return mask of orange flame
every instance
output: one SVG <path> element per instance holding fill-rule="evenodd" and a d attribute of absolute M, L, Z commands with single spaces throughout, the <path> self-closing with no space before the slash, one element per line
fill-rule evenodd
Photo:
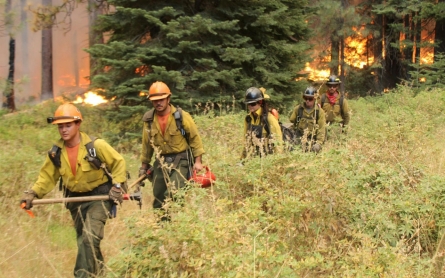
<path fill-rule="evenodd" d="M 84 94 L 83 98 L 79 95 L 78 94 L 77 99 L 72 103 L 82 103 L 89 104 L 93 106 L 95 106 L 103 103 L 107 103 L 108 101 L 103 97 L 92 91 L 89 91 Z"/>

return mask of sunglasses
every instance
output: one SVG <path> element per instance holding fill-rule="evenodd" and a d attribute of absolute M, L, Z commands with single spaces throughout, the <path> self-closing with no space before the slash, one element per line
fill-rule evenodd
<path fill-rule="evenodd" d="M 313 98 L 309 98 L 305 97 L 304 100 L 307 101 L 312 101 L 315 99 Z"/>
<path fill-rule="evenodd" d="M 255 103 L 248 103 L 248 106 L 255 106 L 259 103 L 257 102 L 253 102 Z"/>
<path fill-rule="evenodd" d="M 330 88 L 337 87 L 337 85 L 326 85 Z"/>

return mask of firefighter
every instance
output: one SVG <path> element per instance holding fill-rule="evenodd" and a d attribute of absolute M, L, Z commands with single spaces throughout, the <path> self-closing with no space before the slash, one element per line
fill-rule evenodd
<path fill-rule="evenodd" d="M 328 79 L 326 83 L 328 89 L 326 93 L 322 94 L 318 100 L 322 108 L 325 112 L 326 116 L 326 122 L 328 129 L 333 129 L 334 134 L 339 133 L 346 133 L 347 127 L 349 123 L 350 119 L 350 112 L 348 102 L 343 94 L 338 91 L 340 80 L 335 75 L 331 75 Z"/>
<path fill-rule="evenodd" d="M 279 121 L 279 114 L 277 109 L 273 108 L 269 108 L 269 112 L 272 113 L 275 118 Z M 267 94 L 266 93 L 266 89 L 264 87 L 260 87 L 259 89 L 263 94 L 264 98 L 266 101 L 270 100 L 270 96 Z"/>
<path fill-rule="evenodd" d="M 241 160 L 252 155 L 262 155 L 271 154 L 275 152 L 281 152 L 283 143 L 282 136 L 282 132 L 278 120 L 269 112 L 266 101 L 261 90 L 255 87 L 250 87 L 246 92 L 244 101 L 247 105 L 249 112 L 244 121 L 244 125 L 245 145 L 241 156 Z"/>
<path fill-rule="evenodd" d="M 81 112 L 71 103 L 59 105 L 53 117 L 48 118 L 48 123 L 56 124 L 61 137 L 49 152 L 41 169 L 37 180 L 30 190 L 26 191 L 21 201 L 26 209 L 30 209 L 34 198 L 41 198 L 52 190 L 60 177 L 66 198 L 99 195 L 109 195 L 111 201 L 98 201 L 74 202 L 65 204 L 71 214 L 76 232 L 78 251 L 74 271 L 74 277 L 90 277 L 99 275 L 103 266 L 103 257 L 100 247 L 100 243 L 104 236 L 104 227 L 113 205 L 123 203 L 122 187 L 126 180 L 126 165 L 123 157 L 104 140 L 91 137 L 80 130 L 83 119 Z M 102 164 L 106 165 L 106 170 L 96 166 Z M 94 152 L 94 156 L 89 155 Z"/>
<path fill-rule="evenodd" d="M 307 151 L 310 150 L 317 153 L 321 150 L 325 137 L 325 125 L 326 123 L 324 110 L 315 104 L 317 91 L 314 87 L 307 87 L 303 94 L 303 98 L 304 102 L 295 107 L 290 117 L 290 121 L 299 141 L 298 143 L 302 145 L 303 151 Z"/>
<path fill-rule="evenodd" d="M 202 160 L 202 156 L 205 152 L 201 138 L 196 125 L 193 120 L 190 114 L 185 111 L 170 104 L 171 96 L 171 92 L 168 86 L 162 82 L 158 81 L 153 83 L 149 89 L 148 98 L 152 103 L 154 108 L 144 114 L 143 120 L 141 166 L 139 170 L 139 176 L 146 174 L 148 170 L 153 169 L 149 175 L 153 185 L 153 193 L 154 197 L 153 208 L 157 209 L 161 209 L 168 197 L 174 198 L 174 192 L 180 188 L 184 188 L 186 181 L 194 171 L 198 172 L 203 169 Z M 168 215 L 163 215 L 160 220 L 169 220 Z M 155 156 L 153 167 L 150 164 L 154 154 Z"/>

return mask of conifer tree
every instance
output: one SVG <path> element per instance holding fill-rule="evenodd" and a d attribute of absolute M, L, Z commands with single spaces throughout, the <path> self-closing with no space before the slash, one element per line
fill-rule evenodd
<path fill-rule="evenodd" d="M 234 97 L 238 102 L 243 100 L 245 90 L 252 86 L 265 87 L 272 96 L 272 101 L 283 105 L 301 95 L 302 86 L 295 82 L 296 74 L 303 68 L 306 58 L 308 29 L 304 12 L 306 0 L 257 0 L 233 1 L 204 0 L 188 1 L 168 0 L 164 1 L 142 0 L 113 0 L 108 3 L 116 6 L 116 12 L 101 17 L 97 29 L 111 34 L 107 43 L 91 47 L 88 51 L 96 61 L 98 67 L 106 69 L 104 73 L 92 77 L 92 88 L 102 88 L 107 98 L 115 97 L 120 106 L 122 113 L 128 112 L 127 117 L 135 110 L 142 109 L 139 105 L 144 104 L 146 98 L 140 96 L 140 91 L 146 91 L 153 82 L 159 80 L 168 84 L 173 93 L 172 102 L 188 109 L 199 103 L 211 102 L 221 105 L 232 103 Z"/>

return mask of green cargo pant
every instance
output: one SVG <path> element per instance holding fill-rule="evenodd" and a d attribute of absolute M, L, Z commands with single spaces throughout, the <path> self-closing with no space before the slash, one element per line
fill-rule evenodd
<path fill-rule="evenodd" d="M 167 197 L 174 198 L 173 194 L 176 189 L 180 188 L 184 188 L 188 172 L 188 161 L 185 159 L 181 159 L 179 162 L 177 167 L 172 169 L 168 174 L 168 170 L 165 177 L 163 171 L 158 160 L 155 161 L 153 168 L 154 168 L 153 175 L 153 183 L 152 181 L 154 199 L 153 204 L 153 208 L 157 209 L 162 208 L 164 202 Z M 167 183 L 173 186 L 170 188 L 168 188 Z"/>
<path fill-rule="evenodd" d="M 70 210 L 76 232 L 78 251 L 74 272 L 74 277 L 96 277 L 100 272 L 103 266 L 103 256 L 100 249 L 100 243 L 104 236 L 104 227 L 107 219 L 108 219 L 111 206 L 111 202 L 107 201 L 92 201 L 91 202 L 69 203 L 66 207 Z"/>

